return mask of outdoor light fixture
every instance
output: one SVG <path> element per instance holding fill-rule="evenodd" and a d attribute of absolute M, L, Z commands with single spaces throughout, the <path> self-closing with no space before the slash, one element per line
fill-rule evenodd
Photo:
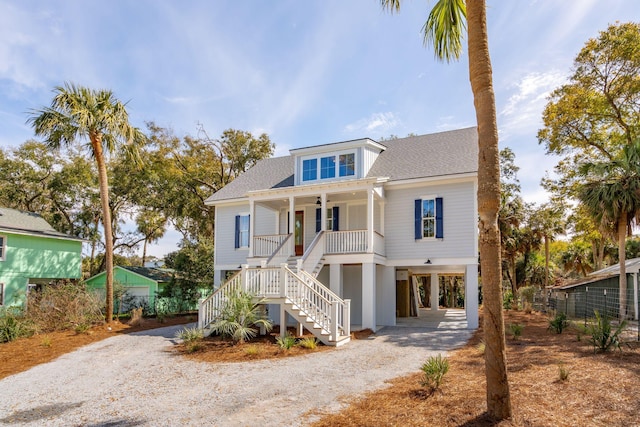
<path fill-rule="evenodd" d="M 432 263 L 430 259 L 427 259 L 425 263 L 423 264 L 431 264 Z"/>
<path fill-rule="evenodd" d="M 317 197 L 316 205 L 320 205 L 322 204 L 321 199 L 321 197 Z"/>

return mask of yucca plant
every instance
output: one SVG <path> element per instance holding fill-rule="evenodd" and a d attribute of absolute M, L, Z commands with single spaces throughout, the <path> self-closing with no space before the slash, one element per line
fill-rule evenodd
<path fill-rule="evenodd" d="M 440 387 L 445 374 L 449 371 L 449 363 L 447 358 L 443 358 L 441 354 L 436 355 L 438 356 L 430 356 L 421 368 L 424 374 L 421 383 L 422 386 L 430 388 L 432 392 L 436 390 Z"/>
<path fill-rule="evenodd" d="M 595 309 L 595 321 L 592 321 L 587 327 L 587 332 L 590 337 L 590 342 L 594 347 L 594 352 L 599 351 L 607 351 L 610 349 L 621 349 L 620 344 L 621 344 L 620 337 L 627 324 L 626 320 L 621 321 L 615 330 L 608 315 L 601 316 L 599 312 Z"/>
<path fill-rule="evenodd" d="M 230 292 L 223 307 L 219 318 L 211 324 L 211 330 L 215 333 L 220 334 L 224 337 L 230 337 L 235 343 L 242 343 L 256 336 L 258 331 L 257 327 L 263 326 L 269 332 L 272 328 L 272 322 L 262 314 L 260 306 L 265 300 L 254 301 L 254 296 L 247 292 L 236 290 Z"/>
<path fill-rule="evenodd" d="M 553 318 L 549 319 L 549 325 L 548 329 L 553 331 L 557 334 L 561 334 L 569 325 L 567 318 L 565 313 L 557 313 Z"/>
<path fill-rule="evenodd" d="M 283 337 L 284 336 L 279 336 L 276 338 L 276 342 L 280 348 L 281 349 L 288 350 L 295 346 L 296 344 L 296 338 L 292 335 L 288 333 Z"/>
<path fill-rule="evenodd" d="M 305 337 L 298 342 L 298 346 L 302 347 L 303 348 L 312 350 L 316 348 L 318 344 L 317 338 L 313 337 Z"/>

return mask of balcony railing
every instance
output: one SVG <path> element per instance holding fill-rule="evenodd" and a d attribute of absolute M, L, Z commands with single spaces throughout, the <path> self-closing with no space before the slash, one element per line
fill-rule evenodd
<path fill-rule="evenodd" d="M 274 235 L 266 235 L 254 236 L 254 240 L 253 257 L 268 257 L 272 256 L 275 252 L 282 244 L 286 240 L 289 235 L 287 234 L 278 234 Z"/>
<path fill-rule="evenodd" d="M 330 254 L 361 253 L 367 253 L 367 230 L 349 230 L 347 231 L 332 231 L 326 233 L 325 242 L 325 253 Z"/>

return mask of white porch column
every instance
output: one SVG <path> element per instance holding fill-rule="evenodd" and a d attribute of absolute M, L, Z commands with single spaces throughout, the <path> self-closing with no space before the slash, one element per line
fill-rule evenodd
<path fill-rule="evenodd" d="M 376 330 L 376 263 L 362 263 L 362 328 L 369 328 L 374 331 Z"/>
<path fill-rule="evenodd" d="M 249 203 L 250 216 L 249 217 L 249 252 L 248 256 L 249 258 L 253 257 L 254 243 L 255 208 L 255 204 L 253 200 L 250 200 Z"/>
<path fill-rule="evenodd" d="M 343 296 L 343 271 L 342 264 L 336 264 L 332 263 L 330 266 L 330 290 L 335 293 L 342 298 Z"/>
<path fill-rule="evenodd" d="M 384 237 L 385 233 L 385 206 L 386 202 L 382 199 L 380 202 L 380 232 Z"/>
<path fill-rule="evenodd" d="M 288 233 L 295 234 L 295 205 L 295 201 L 293 196 L 289 196 L 289 210 Z M 289 254 L 291 256 L 295 255 L 295 240 L 294 243 L 289 246 L 293 252 Z M 294 234 L 294 239 L 296 238 Z"/>
<path fill-rule="evenodd" d="M 431 290 L 430 295 L 431 306 L 431 310 L 436 311 L 439 309 L 439 288 L 438 273 L 431 273 L 430 278 L 430 286 Z"/>
<path fill-rule="evenodd" d="M 368 189 L 367 194 L 367 252 L 372 253 L 374 249 L 374 189 Z"/>
<path fill-rule="evenodd" d="M 327 197 L 326 193 L 322 193 L 321 196 L 321 207 L 320 205 L 321 213 L 321 231 L 326 231 L 327 215 Z"/>
<path fill-rule="evenodd" d="M 466 265 L 465 278 L 465 307 L 468 329 L 477 329 L 479 325 L 478 300 L 478 268 L 477 264 Z"/>

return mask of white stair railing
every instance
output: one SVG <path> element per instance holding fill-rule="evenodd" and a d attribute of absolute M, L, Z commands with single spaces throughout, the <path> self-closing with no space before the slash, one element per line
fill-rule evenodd
<path fill-rule="evenodd" d="M 329 334 L 329 341 L 337 341 L 340 336 L 350 336 L 350 300 L 343 300 L 304 270 L 297 274 L 288 268 L 287 264 L 283 263 L 279 268 L 270 267 L 262 268 L 250 268 L 246 265 L 215 292 L 199 304 L 199 317 L 198 326 L 202 330 L 215 321 L 220 314 L 230 292 L 241 289 L 261 298 L 284 298 L 301 314 L 312 322 L 325 333 Z"/>
<path fill-rule="evenodd" d="M 271 255 L 267 260 L 266 264 L 270 266 L 278 266 L 282 263 L 286 261 L 293 252 L 292 243 L 293 241 L 292 234 L 288 234 L 278 247 L 273 251 Z"/>
<path fill-rule="evenodd" d="M 298 261 L 298 271 L 304 270 L 309 271 L 314 271 L 317 266 L 321 261 L 324 255 L 325 237 L 326 233 L 324 231 L 320 231 L 316 236 L 303 255 Z"/>

